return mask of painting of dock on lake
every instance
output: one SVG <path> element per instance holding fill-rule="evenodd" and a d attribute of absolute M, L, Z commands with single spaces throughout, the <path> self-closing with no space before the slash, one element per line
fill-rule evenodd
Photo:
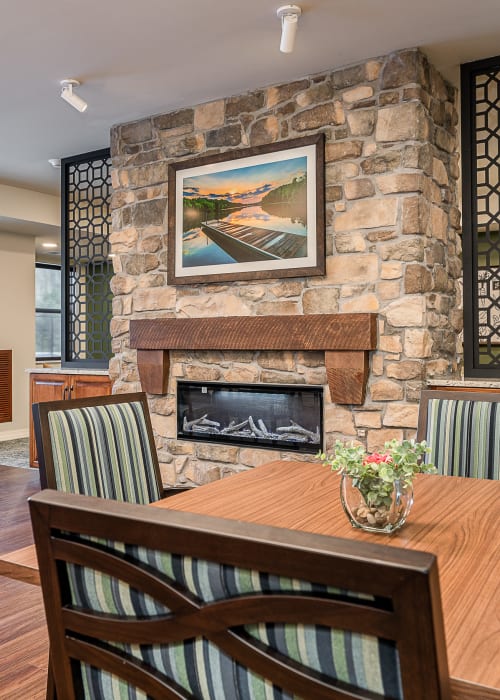
<path fill-rule="evenodd" d="M 171 167 L 169 179 L 169 282 L 180 284 L 244 279 L 299 276 L 324 273 L 323 138 L 316 136 L 181 162 Z"/>

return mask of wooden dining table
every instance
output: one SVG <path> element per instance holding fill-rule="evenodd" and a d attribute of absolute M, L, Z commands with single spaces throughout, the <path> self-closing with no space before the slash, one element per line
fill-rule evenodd
<path fill-rule="evenodd" d="M 390 535 L 364 532 L 351 526 L 343 510 L 339 495 L 340 477 L 318 463 L 299 461 L 275 461 L 155 503 L 156 507 L 197 513 L 327 535 L 431 552 L 437 555 L 453 700 L 500 700 L 500 528 L 500 481 L 418 474 L 414 482 L 414 505 L 403 528 Z"/>
<path fill-rule="evenodd" d="M 151 505 L 161 508 L 191 512 L 382 544 L 431 552 L 437 555 L 453 700 L 500 700 L 500 529 L 500 481 L 429 475 L 417 475 L 414 484 L 415 503 L 403 528 L 390 535 L 364 532 L 351 527 L 341 506 L 339 494 L 340 477 L 318 463 L 302 461 L 275 461 L 162 500 Z M 35 548 L 26 540 L 26 531 L 17 541 L 12 527 L 9 547 L 0 530 L 0 575 L 35 584 L 39 583 Z M 28 470 L 21 470 L 20 491 L 8 514 L 4 513 L 4 524 L 17 522 L 17 528 L 29 525 L 27 496 L 38 488 Z"/>

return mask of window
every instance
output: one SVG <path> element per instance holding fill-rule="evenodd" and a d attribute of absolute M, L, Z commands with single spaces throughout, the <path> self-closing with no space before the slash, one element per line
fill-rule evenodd
<path fill-rule="evenodd" d="M 41 264 L 36 264 L 35 273 L 35 307 L 36 329 L 36 359 L 60 359 L 61 353 L 61 270 L 60 266 Z"/>

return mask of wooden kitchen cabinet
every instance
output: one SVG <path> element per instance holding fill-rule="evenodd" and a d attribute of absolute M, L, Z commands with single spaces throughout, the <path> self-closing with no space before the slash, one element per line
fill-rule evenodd
<path fill-rule="evenodd" d="M 31 407 L 33 403 L 91 397 L 96 396 L 111 395 L 112 382 L 107 375 L 85 374 L 77 374 L 53 373 L 30 373 L 30 380 L 30 457 L 30 467 L 38 467 L 38 463 Z"/>

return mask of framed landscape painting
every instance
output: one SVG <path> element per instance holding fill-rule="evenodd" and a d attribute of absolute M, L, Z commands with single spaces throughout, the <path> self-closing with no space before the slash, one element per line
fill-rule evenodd
<path fill-rule="evenodd" d="M 168 284 L 179 284 L 318 275 L 325 274 L 324 167 L 324 134 L 183 161 L 169 166 Z"/>

